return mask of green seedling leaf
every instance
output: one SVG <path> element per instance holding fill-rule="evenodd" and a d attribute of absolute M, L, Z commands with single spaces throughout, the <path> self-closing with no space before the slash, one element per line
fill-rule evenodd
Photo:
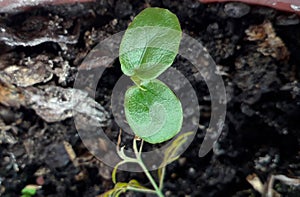
<path fill-rule="evenodd" d="M 133 179 L 128 182 L 129 183 L 121 182 L 116 183 L 114 188 L 110 190 L 99 196 L 100 197 L 118 197 L 123 193 L 124 193 L 128 190 L 140 191 L 149 192 L 153 192 L 153 190 L 147 188 L 141 185 L 138 181 Z"/>
<path fill-rule="evenodd" d="M 190 131 L 180 135 L 176 138 L 166 150 L 164 156 L 163 161 L 160 166 L 161 166 L 158 170 L 158 175 L 159 179 L 162 179 L 163 170 L 165 170 L 165 166 L 170 163 L 178 159 L 179 155 L 178 154 L 179 149 L 182 148 L 183 144 L 187 141 L 188 137 L 189 136 L 193 135 L 194 132 Z"/>
<path fill-rule="evenodd" d="M 127 183 L 120 182 L 116 183 L 114 188 L 106 192 L 99 196 L 97 197 L 119 197 L 120 195 L 121 194 L 126 192 L 127 190 L 128 183 Z"/>
<path fill-rule="evenodd" d="M 157 8 L 147 8 L 136 16 L 131 24 L 130 24 L 123 37 L 120 46 L 119 57 L 123 73 L 129 76 L 132 76 L 141 80 L 150 80 L 157 77 L 169 67 L 171 66 L 178 52 L 180 42 L 182 34 L 182 31 L 177 17 L 167 9 Z"/>
<path fill-rule="evenodd" d="M 151 81 L 142 83 L 141 88 L 137 86 L 133 86 L 126 91 L 124 104 L 125 108 L 125 115 L 129 125 L 135 134 L 147 142 L 154 144 L 163 142 L 168 140 L 175 136 L 180 130 L 182 125 L 183 117 L 183 113 L 181 104 L 179 100 L 176 96 L 165 84 L 160 81 L 155 79 Z"/>
<path fill-rule="evenodd" d="M 163 162 L 162 165 L 164 166 L 178 159 L 179 156 L 178 151 L 182 148 L 184 143 L 187 141 L 188 137 L 189 136 L 193 134 L 195 132 L 190 131 L 178 136 L 166 150 L 164 156 Z"/>
<path fill-rule="evenodd" d="M 149 190 L 148 188 L 141 185 L 137 180 L 133 179 L 131 180 L 130 180 L 128 184 L 129 188 L 136 188 L 140 189 Z"/>
<path fill-rule="evenodd" d="M 33 185 L 27 185 L 27 186 L 23 188 L 21 192 L 22 194 L 22 196 L 26 196 L 30 197 L 35 195 L 37 191 L 40 187 L 41 186 Z"/>

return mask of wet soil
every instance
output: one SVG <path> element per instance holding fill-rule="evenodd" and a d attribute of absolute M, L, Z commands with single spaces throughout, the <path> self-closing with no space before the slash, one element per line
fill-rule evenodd
<path fill-rule="evenodd" d="M 94 197 L 114 187 L 110 175 L 112 169 L 93 157 L 84 146 L 76 130 L 72 116 L 67 107 L 61 114 L 46 104 L 53 98 L 58 102 L 67 102 L 78 68 L 86 55 L 98 42 L 113 34 L 126 29 L 132 18 L 148 6 L 168 8 L 178 16 L 184 32 L 201 42 L 207 49 L 218 66 L 218 71 L 225 83 L 227 94 L 227 112 L 225 125 L 218 141 L 211 152 L 203 158 L 198 158 L 198 151 L 209 123 L 210 113 L 210 103 L 208 90 L 202 79 L 195 77 L 191 64 L 179 56 L 173 64 L 189 79 L 197 91 L 201 113 L 200 124 L 197 136 L 189 148 L 179 159 L 167 167 L 164 192 L 165 196 L 261 196 L 246 180 L 247 175 L 256 174 L 264 184 L 268 181 L 271 175 L 280 174 L 290 177 L 300 177 L 300 55 L 300 24 L 296 22 L 290 23 L 291 14 L 277 11 L 270 8 L 254 6 L 244 16 L 233 18 L 224 12 L 224 4 L 201 4 L 197 1 L 162 1 L 158 0 L 138 1 L 101 0 L 93 3 L 43 7 L 16 14 L 1 14 L 0 19 L 0 67 L 1 71 L 0 96 L 0 124 L 1 128 L 0 141 L 0 196 L 8 197 L 21 196 L 21 189 L 30 184 L 42 186 L 37 192 L 36 196 L 77 196 Z M 96 102 L 103 106 L 103 127 L 110 137 L 116 141 L 119 129 L 111 115 L 110 99 L 113 86 L 121 75 L 120 65 L 117 59 L 113 65 L 107 65 L 105 76 L 99 84 L 96 95 Z M 274 189 L 284 196 L 300 196 L 300 188 L 275 181 Z M 150 187 L 144 174 L 138 173 L 119 172 L 118 180 L 127 181 L 133 178 Z M 130 192 L 125 196 L 142 196 L 144 195 Z M 278 40 L 275 45 L 269 40 Z M 32 100 L 34 94 L 39 100 Z M 297 16 L 291 16 L 297 22 Z M 44 98 L 44 103 L 38 102 Z"/>

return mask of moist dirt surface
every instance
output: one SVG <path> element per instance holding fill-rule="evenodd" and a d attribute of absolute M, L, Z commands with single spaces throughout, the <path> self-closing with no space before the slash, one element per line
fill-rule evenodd
<path fill-rule="evenodd" d="M 178 16 L 183 31 L 203 44 L 217 64 L 218 72 L 223 78 L 227 94 L 227 112 L 225 124 L 221 135 L 214 147 L 205 157 L 199 158 L 198 152 L 210 120 L 211 104 L 208 90 L 206 84 L 188 61 L 181 57 L 177 57 L 173 65 L 187 77 L 197 92 L 201 113 L 197 135 L 188 149 L 178 160 L 168 165 L 163 192 L 166 196 L 203 196 L 207 197 L 244 196 L 262 196 L 247 180 L 256 177 L 264 184 L 268 184 L 272 175 L 283 175 L 290 178 L 300 177 L 300 47 L 300 26 L 298 16 L 264 7 L 226 4 L 201 4 L 197 1 L 162 1 L 158 0 L 138 1 L 101 0 L 91 3 L 34 8 L 24 12 L 0 15 L 0 155 L 0 196 L 7 197 L 21 196 L 21 190 L 28 185 L 40 186 L 35 196 L 61 197 L 65 196 L 94 197 L 103 193 L 113 187 L 111 176 L 112 169 L 94 157 L 83 144 L 75 128 L 72 109 L 76 108 L 75 113 L 89 115 L 89 107 L 96 105 L 98 110 L 92 116 L 100 121 L 106 134 L 116 143 L 119 129 L 111 113 L 110 100 L 113 86 L 122 74 L 118 58 L 110 65 L 103 63 L 98 65 L 107 67 L 102 79 L 98 84 L 95 100 L 90 98 L 84 91 L 75 93 L 85 104 L 85 112 L 73 105 L 69 98 L 74 92 L 73 85 L 79 67 L 86 56 L 97 43 L 113 34 L 125 30 L 135 15 L 147 7 L 158 7 L 167 8 Z M 300 187 L 276 180 L 273 187 L 282 196 L 300 196 Z M 135 179 L 144 185 L 151 187 L 143 173 L 118 172 L 118 180 L 123 182 Z M 125 145 L 130 148 L 132 136 L 124 136 Z M 146 196 L 139 193 L 128 192 L 123 196 Z M 86 69 L 93 73 L 93 68 Z"/>

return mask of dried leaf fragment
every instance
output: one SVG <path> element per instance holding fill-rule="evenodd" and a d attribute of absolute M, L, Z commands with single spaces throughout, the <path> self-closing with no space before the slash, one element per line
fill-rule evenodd
<path fill-rule="evenodd" d="M 53 76 L 53 70 L 52 72 L 53 62 L 49 59 L 49 55 L 45 55 L 44 54 L 34 57 L 28 57 L 24 58 L 19 62 L 15 65 L 7 66 L 4 70 L 0 71 L 0 73 L 5 80 L 9 83 L 13 84 L 19 87 L 26 87 L 34 85 L 39 83 L 43 83 L 47 82 L 51 80 Z"/>
<path fill-rule="evenodd" d="M 5 143 L 10 144 L 14 144 L 18 142 L 16 138 L 9 132 L 5 131 L 11 128 L 8 127 L 10 126 L 6 126 L 6 128 L 3 128 L 1 124 L 0 129 L 1 129 L 0 136 L 0 144 L 4 144 Z"/>
<path fill-rule="evenodd" d="M 266 21 L 262 24 L 257 26 L 251 26 L 244 32 L 246 33 L 248 37 L 246 38 L 250 41 L 256 41 L 258 45 L 257 51 L 261 53 L 266 56 L 270 56 L 278 60 L 288 60 L 290 55 L 289 52 L 281 38 L 278 37 L 270 21 Z"/>
<path fill-rule="evenodd" d="M 262 194 L 264 190 L 264 186 L 260 179 L 259 178 L 256 174 L 250 174 L 252 175 L 248 175 L 246 178 L 246 179 L 252 186 L 255 190 Z"/>
<path fill-rule="evenodd" d="M 2 80 L 2 77 L 0 73 L 0 103 L 8 107 L 17 107 L 17 108 L 21 107 L 19 106 L 24 104 L 25 100 L 24 96 L 20 90 L 11 84 L 4 82 L 4 80 Z"/>
<path fill-rule="evenodd" d="M 34 67 L 30 68 L 19 66 L 14 65 L 7 68 L 2 72 L 7 78 L 7 80 L 16 85 L 19 87 L 26 87 L 31 86 L 38 83 L 44 83 L 50 80 L 53 76 L 53 74 L 45 69 L 45 66 L 41 64 L 35 64 Z"/>
<path fill-rule="evenodd" d="M 63 141 L 64 146 L 66 151 L 69 156 L 70 159 L 76 168 L 78 165 L 78 160 L 77 162 L 76 157 L 77 159 L 75 151 L 73 150 L 72 146 L 69 142 L 65 141 Z"/>
<path fill-rule="evenodd" d="M 279 197 L 282 195 L 273 189 L 273 188 L 275 180 L 277 180 L 285 184 L 290 185 L 299 186 L 300 184 L 300 179 L 298 178 L 290 178 L 284 175 L 278 174 L 280 175 L 270 175 L 267 182 L 263 184 L 259 178 L 256 174 L 251 174 L 246 177 L 246 180 L 251 184 L 253 188 L 261 194 L 266 197 Z"/>
<path fill-rule="evenodd" d="M 77 89 L 69 88 L 65 88 L 54 86 L 48 86 L 43 89 L 33 88 L 29 88 L 25 90 L 25 95 L 27 104 L 42 118 L 47 122 L 54 122 L 61 121 L 79 114 L 85 115 L 91 117 L 105 127 L 108 123 L 108 113 L 101 105 L 91 98 L 89 97 L 87 93 Z"/>

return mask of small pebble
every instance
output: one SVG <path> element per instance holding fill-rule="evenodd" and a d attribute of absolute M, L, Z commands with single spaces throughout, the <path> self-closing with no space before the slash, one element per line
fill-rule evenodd
<path fill-rule="evenodd" d="M 165 192 L 166 197 L 167 196 L 171 196 L 172 192 L 168 190 L 168 191 Z"/>
<path fill-rule="evenodd" d="M 118 17 L 123 18 L 124 18 L 132 14 L 132 5 L 127 1 L 118 0 L 116 3 L 115 9 L 115 13 Z"/>
<path fill-rule="evenodd" d="M 67 165 L 70 161 L 69 155 L 68 154 L 63 144 L 61 143 L 55 143 L 46 148 L 46 156 L 45 163 L 53 168 L 61 168 Z"/>
<path fill-rule="evenodd" d="M 241 3 L 234 2 L 232 3 L 227 3 L 224 8 L 224 12 L 225 12 L 227 16 L 234 18 L 240 18 L 246 15 L 250 12 L 250 7 L 248 5 Z"/>
<path fill-rule="evenodd" d="M 284 26 L 295 25 L 299 24 L 300 20 L 298 16 L 294 14 L 289 16 L 282 15 L 277 17 L 276 20 L 276 25 Z"/>
<path fill-rule="evenodd" d="M 300 11 L 300 6 L 298 5 L 291 4 L 290 6 L 293 10 L 298 11 Z"/>
<path fill-rule="evenodd" d="M 250 105 L 244 104 L 242 102 L 241 107 L 241 111 L 245 114 L 249 116 L 253 116 L 255 113 L 255 111 L 248 106 Z"/>
<path fill-rule="evenodd" d="M 6 156 L 2 159 L 6 162 L 4 163 L 9 163 L 10 162 L 10 158 L 7 156 Z"/>
<path fill-rule="evenodd" d="M 196 173 L 196 170 L 195 169 L 191 167 L 190 169 L 189 167 L 188 174 L 193 177 Z"/>
<path fill-rule="evenodd" d="M 172 173 L 171 176 L 172 179 L 174 179 L 178 176 L 177 175 L 176 173 Z"/>
<path fill-rule="evenodd" d="M 216 34 L 219 29 L 219 27 L 218 23 L 214 22 L 216 23 L 209 24 L 207 28 L 207 32 L 209 33 L 213 33 Z"/>
<path fill-rule="evenodd" d="M 36 178 L 36 183 L 39 185 L 44 185 L 45 181 L 43 177 L 44 176 L 40 176 Z"/>
<path fill-rule="evenodd" d="M 186 158 L 184 157 L 181 158 L 180 159 L 179 157 L 178 162 L 180 166 L 184 166 L 186 162 Z"/>
<path fill-rule="evenodd" d="M 6 190 L 4 186 L 1 186 L 0 189 L 0 194 L 4 193 L 5 191 Z"/>

